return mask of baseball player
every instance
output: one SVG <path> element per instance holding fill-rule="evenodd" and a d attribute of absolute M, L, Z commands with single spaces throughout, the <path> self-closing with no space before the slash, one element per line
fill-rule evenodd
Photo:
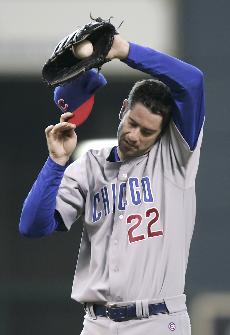
<path fill-rule="evenodd" d="M 149 334 L 160 335 L 172 334 L 179 335 L 191 334 L 189 317 L 187 311 L 184 292 L 185 276 L 190 246 L 195 220 L 196 205 L 195 198 L 195 181 L 199 160 L 204 118 L 204 105 L 203 76 L 200 70 L 175 58 L 152 49 L 128 42 L 117 34 L 107 58 L 112 59 L 119 59 L 131 67 L 149 74 L 154 78 L 137 82 L 125 100 L 120 112 L 120 124 L 118 130 L 118 146 L 99 150 L 91 150 L 68 166 L 68 161 L 76 146 L 77 138 L 74 125 L 68 121 L 72 113 L 63 113 L 59 123 L 46 128 L 49 156 L 24 204 L 20 222 L 20 232 L 27 236 L 43 236 L 59 230 L 69 230 L 80 216 L 84 228 L 72 290 L 72 298 L 83 304 L 86 311 L 82 335 L 106 335 L 110 334 L 129 335 Z"/>

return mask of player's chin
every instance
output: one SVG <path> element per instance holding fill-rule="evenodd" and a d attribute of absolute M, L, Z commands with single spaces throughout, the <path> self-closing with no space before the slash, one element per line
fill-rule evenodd
<path fill-rule="evenodd" d="M 120 144 L 119 146 L 121 151 L 126 158 L 130 158 L 140 156 L 141 154 L 141 153 L 138 148 L 129 146 L 130 145 L 123 144 L 125 145 Z"/>

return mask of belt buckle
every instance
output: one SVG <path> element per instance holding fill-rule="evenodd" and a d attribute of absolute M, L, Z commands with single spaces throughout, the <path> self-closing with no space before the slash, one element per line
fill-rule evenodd
<path fill-rule="evenodd" d="M 105 306 L 106 308 L 106 317 L 111 320 L 113 320 L 113 318 L 111 316 L 111 312 L 110 314 L 111 309 L 115 307 L 117 305 L 115 304 L 110 304 Z"/>
<path fill-rule="evenodd" d="M 116 304 L 112 304 L 108 306 L 106 306 L 106 316 L 107 318 L 116 322 L 120 322 L 128 320 L 126 312 L 126 308 L 125 310 L 124 307 L 120 306 L 117 306 Z"/>

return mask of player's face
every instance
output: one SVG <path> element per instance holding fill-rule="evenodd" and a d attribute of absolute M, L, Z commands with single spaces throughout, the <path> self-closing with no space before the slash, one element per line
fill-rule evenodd
<path fill-rule="evenodd" d="M 141 103 L 137 103 L 130 109 L 126 108 L 125 112 L 123 114 L 118 130 L 118 141 L 119 153 L 121 160 L 125 159 L 143 155 L 144 154 L 149 151 L 149 150 L 157 140 L 161 131 L 162 119 L 162 115 L 154 114 L 147 108 Z"/>

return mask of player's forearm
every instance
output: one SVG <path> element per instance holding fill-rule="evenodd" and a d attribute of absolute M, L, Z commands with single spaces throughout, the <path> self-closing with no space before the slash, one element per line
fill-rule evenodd
<path fill-rule="evenodd" d="M 121 60 L 128 65 L 134 68 L 158 78 L 170 87 L 172 91 L 175 89 L 188 89 L 195 87 L 202 88 L 202 84 L 203 76 L 201 71 L 197 68 L 190 64 L 184 62 L 176 58 L 150 48 L 141 46 L 134 43 L 130 43 L 129 53 L 126 59 Z"/>
<path fill-rule="evenodd" d="M 114 38 L 113 44 L 110 51 L 106 57 L 112 59 L 117 58 L 124 62 L 131 67 L 134 68 L 158 78 L 173 90 L 176 89 L 187 89 L 198 86 L 200 89 L 200 83 L 201 85 L 203 76 L 201 71 L 195 67 L 176 58 L 150 48 L 126 41 L 121 35 L 115 35 Z"/>
<path fill-rule="evenodd" d="M 42 169 L 38 177 L 26 199 L 24 203 L 20 219 L 19 230 L 21 234 L 30 237 L 39 237 L 50 234 L 57 229 L 58 223 L 55 219 L 54 213 L 55 213 L 56 200 L 56 196 L 64 173 L 65 167 L 59 165 L 54 162 L 49 158 Z"/>

